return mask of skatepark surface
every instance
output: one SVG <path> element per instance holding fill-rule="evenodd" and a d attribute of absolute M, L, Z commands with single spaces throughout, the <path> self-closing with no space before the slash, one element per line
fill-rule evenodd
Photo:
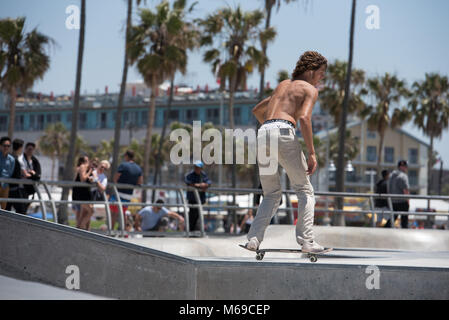
<path fill-rule="evenodd" d="M 107 297 L 121 299 L 361 299 L 449 299 L 449 232 L 440 230 L 414 230 L 336 227 L 314 227 L 316 239 L 321 245 L 336 248 L 313 264 L 302 254 L 280 253 L 267 253 L 262 261 L 256 261 L 254 253 L 237 246 L 246 242 L 246 236 L 207 236 L 202 238 L 165 237 L 127 238 L 114 238 L 0 210 L 0 274 L 9 278 L 0 278 L 0 298 L 8 298 L 3 288 L 17 287 L 24 298 L 33 299 L 31 284 L 49 285 L 65 289 L 67 277 L 67 267 L 75 265 L 79 270 L 80 290 L 74 293 L 73 299 L 84 299 L 80 294 L 89 294 L 85 299 Z M 273 225 L 268 228 L 261 248 L 297 248 L 293 226 Z M 69 298 L 67 290 L 62 290 L 60 299 Z"/>

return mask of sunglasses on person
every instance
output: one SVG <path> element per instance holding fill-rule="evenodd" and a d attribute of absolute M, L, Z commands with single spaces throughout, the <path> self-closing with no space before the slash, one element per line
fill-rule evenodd
<path fill-rule="evenodd" d="M 2 147 L 10 148 L 11 146 L 11 144 L 3 144 Z"/>

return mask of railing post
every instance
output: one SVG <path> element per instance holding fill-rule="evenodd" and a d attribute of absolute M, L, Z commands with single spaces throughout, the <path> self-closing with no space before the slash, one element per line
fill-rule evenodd
<path fill-rule="evenodd" d="M 395 228 L 395 222 L 393 208 L 391 197 L 387 197 L 389 198 L 387 199 L 390 212 L 390 222 L 391 220 L 390 228 Z"/>
<path fill-rule="evenodd" d="M 104 201 L 105 205 L 106 219 L 108 231 L 108 235 L 110 236 L 112 235 L 111 220 L 111 214 L 110 210 L 109 203 L 106 192 L 103 192 Z"/>
<path fill-rule="evenodd" d="M 189 213 L 191 212 L 187 212 L 187 207 L 188 209 L 187 203 L 185 197 L 181 188 L 178 189 L 178 190 L 180 194 L 183 204 L 185 214 L 184 215 L 185 228 L 186 236 L 189 237 L 190 228 L 189 219 Z"/>
<path fill-rule="evenodd" d="M 37 188 L 37 184 L 34 180 L 33 183 L 33 187 L 34 187 L 40 201 L 42 212 L 42 214 L 43 220 L 47 220 L 47 214 L 44 199 L 43 201 L 41 193 L 40 191 L 38 187 Z"/>
<path fill-rule="evenodd" d="M 200 222 L 200 228 L 201 236 L 204 237 L 204 223 L 203 210 L 199 193 L 197 189 L 195 189 L 194 192 L 195 198 L 197 202 L 199 214 Z M 236 229 L 236 226 L 235 227 Z"/>
<path fill-rule="evenodd" d="M 375 207 L 374 204 L 374 200 L 372 196 L 370 196 L 369 199 L 370 206 L 370 210 L 372 210 L 372 227 L 376 227 L 376 223 L 377 213 L 374 212 Z"/>
<path fill-rule="evenodd" d="M 53 199 L 52 198 L 51 193 L 47 185 L 44 181 L 39 181 L 44 187 L 45 190 L 49 198 L 52 208 L 54 220 L 54 221 L 56 224 L 58 220 L 57 217 L 57 211 L 55 203 Z M 37 182 L 35 188 L 36 189 L 38 189 Z"/>
<path fill-rule="evenodd" d="M 125 229 L 124 222 L 124 214 L 120 197 L 116 186 L 114 184 L 113 187 L 113 191 L 118 203 L 119 218 L 119 222 L 121 230 L 121 236 L 124 237 L 124 227 Z"/>

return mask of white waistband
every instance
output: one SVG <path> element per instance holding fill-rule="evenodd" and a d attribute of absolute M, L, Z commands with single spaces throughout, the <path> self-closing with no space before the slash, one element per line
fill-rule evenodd
<path fill-rule="evenodd" d="M 264 130 L 276 128 L 286 128 L 293 129 L 292 126 L 284 122 L 278 121 L 280 122 L 273 122 L 265 124 L 263 124 L 260 128 L 260 130 Z"/>

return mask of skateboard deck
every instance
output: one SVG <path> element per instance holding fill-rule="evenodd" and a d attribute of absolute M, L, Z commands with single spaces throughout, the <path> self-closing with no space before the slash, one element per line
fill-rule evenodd
<path fill-rule="evenodd" d="M 306 252 L 304 252 L 300 249 L 259 249 L 255 251 L 247 248 L 243 245 L 238 245 L 241 247 L 249 251 L 255 252 L 256 254 L 256 260 L 261 260 L 263 259 L 266 252 L 272 252 L 291 253 L 295 253 L 306 254 L 308 259 L 312 262 L 316 262 L 318 259 L 317 257 L 321 255 L 326 255 L 324 254 L 328 253 L 334 249 L 332 248 L 325 248 L 323 251 L 310 253 Z"/>

